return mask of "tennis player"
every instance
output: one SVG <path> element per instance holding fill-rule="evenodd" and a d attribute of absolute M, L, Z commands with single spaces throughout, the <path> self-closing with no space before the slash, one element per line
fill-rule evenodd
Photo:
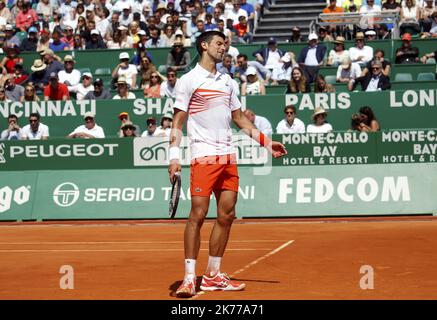
<path fill-rule="evenodd" d="M 217 31 L 203 32 L 197 39 L 196 47 L 201 58 L 196 67 L 180 78 L 176 85 L 176 100 L 174 106 L 174 115 L 170 137 L 169 160 L 169 177 L 172 182 L 176 172 L 181 170 L 179 149 L 184 123 L 187 119 L 187 132 L 190 142 L 191 159 L 190 174 L 191 209 L 184 233 L 185 265 L 185 274 L 183 282 L 176 292 L 177 297 L 190 297 L 196 294 L 195 288 L 196 282 L 195 268 L 200 246 L 200 230 L 208 211 L 211 193 L 214 192 L 217 203 L 217 219 L 211 232 L 209 244 L 209 259 L 207 268 L 203 276 L 200 288 L 204 291 L 227 290 L 244 290 L 245 284 L 231 279 L 220 270 L 221 261 L 225 251 L 234 217 L 239 183 L 235 153 L 232 143 L 231 121 L 271 152 L 274 157 L 279 157 L 287 153 L 283 145 L 270 139 L 259 132 L 251 122 L 246 118 L 241 110 L 241 104 L 238 98 L 238 84 L 227 74 L 216 71 L 216 63 L 221 62 L 225 51 L 225 35 Z"/>

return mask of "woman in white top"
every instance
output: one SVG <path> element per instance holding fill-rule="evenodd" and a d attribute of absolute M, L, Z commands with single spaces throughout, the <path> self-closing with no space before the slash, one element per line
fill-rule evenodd
<path fill-rule="evenodd" d="M 344 42 L 345 42 L 345 38 L 341 36 L 337 36 L 334 42 L 334 49 L 330 50 L 328 57 L 327 65 L 330 66 L 338 66 L 342 64 L 345 60 L 349 58 L 349 51 L 345 49 Z"/>
<path fill-rule="evenodd" d="M 400 21 L 400 33 L 402 34 L 410 30 L 406 30 L 408 29 L 412 29 L 417 32 L 420 32 L 419 22 L 420 16 L 420 10 L 419 6 L 417 6 L 415 1 L 413 0 L 406 0 L 405 5 L 406 6 L 401 8 Z"/>
<path fill-rule="evenodd" d="M 263 83 L 259 79 L 257 75 L 257 72 L 255 68 L 250 66 L 247 70 L 246 73 L 247 81 L 242 84 L 241 90 L 241 94 L 242 96 L 251 95 L 265 95 L 265 87 Z"/>
<path fill-rule="evenodd" d="M 314 124 L 309 124 L 307 127 L 307 133 L 327 133 L 333 131 L 333 129 L 331 125 L 326 121 L 327 115 L 327 114 L 326 110 L 322 107 L 316 107 L 312 116 L 312 117 Z"/>

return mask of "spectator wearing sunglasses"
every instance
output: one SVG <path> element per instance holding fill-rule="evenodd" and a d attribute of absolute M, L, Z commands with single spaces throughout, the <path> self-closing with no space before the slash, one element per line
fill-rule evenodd
<path fill-rule="evenodd" d="M 358 83 L 361 84 L 362 91 L 366 91 L 366 92 L 386 90 L 390 89 L 391 87 L 390 79 L 382 73 L 382 63 L 379 61 L 373 61 L 371 64 L 371 71 L 364 76 L 362 76 L 356 79 L 351 79 L 348 84 L 348 90 L 355 90 Z"/>
<path fill-rule="evenodd" d="M 136 132 L 136 128 L 132 123 L 131 121 L 126 121 L 121 127 L 121 129 L 122 135 L 119 137 L 123 138 L 130 137 L 132 138 L 137 136 Z"/>
<path fill-rule="evenodd" d="M 29 124 L 23 127 L 21 131 L 21 139 L 24 140 L 47 140 L 49 136 L 49 127 L 40 122 L 40 115 L 37 113 L 31 113 L 29 117 Z"/>
<path fill-rule="evenodd" d="M 107 100 L 111 99 L 111 95 L 109 91 L 108 90 L 104 88 L 104 84 L 102 79 L 101 78 L 97 78 L 93 83 L 94 90 L 89 92 L 85 95 L 84 100 L 103 100 L 107 99 Z"/>
<path fill-rule="evenodd" d="M 82 138 L 86 139 L 101 138 L 105 138 L 105 136 L 103 128 L 97 125 L 95 121 L 95 115 L 91 112 L 86 112 L 84 115 L 84 119 L 85 123 L 82 125 L 77 127 L 68 137 L 69 138 Z"/>
<path fill-rule="evenodd" d="M 297 118 L 296 110 L 295 106 L 291 105 L 289 105 L 284 108 L 284 112 L 285 116 L 278 124 L 276 128 L 276 133 L 280 134 L 305 133 L 305 124 L 301 120 Z"/>
<path fill-rule="evenodd" d="M 24 89 L 24 95 L 21 97 L 20 102 L 31 101 L 40 101 L 40 100 L 36 93 L 35 87 L 31 84 L 27 84 Z"/>
<path fill-rule="evenodd" d="M 121 52 L 119 56 L 119 63 L 113 71 L 112 74 L 112 79 L 116 79 L 120 77 L 124 77 L 125 78 L 127 83 L 131 89 L 135 89 L 136 87 L 136 83 L 138 71 L 135 65 L 129 63 L 130 58 L 128 53 L 126 52 Z"/>
<path fill-rule="evenodd" d="M 183 72 L 188 71 L 191 61 L 191 56 L 189 51 L 185 48 L 184 47 L 182 42 L 180 41 L 175 41 L 173 45 L 173 47 L 168 54 L 167 58 L 166 69 L 167 69 L 171 67 L 177 71 L 181 71 Z M 164 71 L 161 68 L 160 72 Z"/>

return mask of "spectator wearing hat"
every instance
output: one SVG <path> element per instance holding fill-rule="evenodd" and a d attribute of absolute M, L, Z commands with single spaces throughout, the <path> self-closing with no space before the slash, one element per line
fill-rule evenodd
<path fill-rule="evenodd" d="M 303 42 L 302 36 L 301 35 L 301 31 L 299 27 L 295 26 L 294 26 L 291 31 L 292 31 L 292 34 L 288 41 L 288 42 L 297 43 Z"/>
<path fill-rule="evenodd" d="M 80 71 L 74 68 L 75 62 L 72 56 L 67 54 L 64 58 L 64 70 L 59 71 L 58 74 L 59 82 L 64 84 L 67 85 L 69 92 L 74 92 L 75 87 L 80 83 L 81 77 Z"/>
<path fill-rule="evenodd" d="M 111 95 L 109 91 L 110 90 L 105 89 L 104 86 L 103 80 L 100 78 L 98 78 L 94 80 L 93 85 L 93 89 L 95 90 L 89 91 L 88 91 L 84 98 L 84 100 L 107 100 L 111 99 Z"/>
<path fill-rule="evenodd" d="M 370 61 L 373 57 L 373 48 L 369 46 L 365 45 L 365 37 L 363 32 L 359 32 L 356 34 L 355 41 L 356 42 L 355 46 L 350 48 L 349 51 L 350 57 L 352 61 L 352 62 L 356 62 L 360 64 L 360 65 L 364 65 Z"/>
<path fill-rule="evenodd" d="M 60 32 L 56 29 L 55 29 L 52 34 L 52 40 L 49 45 L 49 47 L 52 51 L 56 52 L 59 51 L 70 50 L 70 49 L 67 43 L 61 41 L 61 36 Z"/>
<path fill-rule="evenodd" d="M 147 124 L 146 130 L 142 133 L 141 137 L 154 137 L 157 127 L 157 122 L 156 118 L 152 117 L 149 117 L 146 121 L 146 126 Z"/>
<path fill-rule="evenodd" d="M 348 84 L 348 88 L 350 91 L 355 90 L 357 84 L 361 84 L 362 91 L 371 92 L 376 91 L 387 90 L 391 88 L 391 84 L 389 78 L 382 73 L 382 63 L 379 61 L 373 61 L 371 64 L 371 70 L 365 75 L 359 77 L 355 79 L 351 79 Z"/>
<path fill-rule="evenodd" d="M 171 127 L 172 125 L 173 115 L 169 113 L 165 113 L 161 119 L 160 126 L 156 128 L 155 133 L 154 131 L 154 136 L 161 137 L 170 137 Z"/>
<path fill-rule="evenodd" d="M 29 76 L 27 72 L 25 72 L 22 64 L 15 64 L 13 78 L 14 76 L 15 82 L 18 85 L 22 85 L 26 83 L 29 78 Z"/>
<path fill-rule="evenodd" d="M 129 27 L 133 20 L 133 15 L 131 12 L 131 7 L 130 3 L 126 2 L 125 2 L 120 5 L 121 11 L 121 13 L 119 19 L 119 23 L 124 26 Z"/>
<path fill-rule="evenodd" d="M 90 31 L 90 40 L 86 42 L 85 48 L 88 49 L 105 49 L 108 47 L 107 46 L 103 40 L 98 30 L 96 29 L 94 29 Z"/>
<path fill-rule="evenodd" d="M 8 48 L 19 47 L 21 43 L 20 39 L 15 35 L 15 29 L 11 24 L 7 24 L 5 27 L 4 31 L 5 33 L 5 39 L 4 48 Z"/>
<path fill-rule="evenodd" d="M 94 88 L 93 83 L 93 77 L 91 73 L 90 72 L 86 72 L 82 74 L 81 78 L 82 82 L 72 88 L 72 92 L 76 93 L 76 100 L 83 100 L 88 92 L 93 91 Z"/>
<path fill-rule="evenodd" d="M 78 126 L 75 130 L 68 135 L 68 138 L 81 138 L 88 139 L 101 138 L 105 138 L 105 136 L 103 128 L 96 124 L 95 120 L 95 116 L 94 113 L 90 112 L 86 112 L 84 115 L 84 125 L 82 125 Z"/>
<path fill-rule="evenodd" d="M 57 73 L 53 72 L 51 72 L 49 76 L 49 81 L 48 85 L 45 86 L 44 91 L 44 100 L 47 101 L 51 100 L 58 101 L 60 100 L 65 101 L 70 99 L 70 97 L 67 86 L 64 84 L 59 82 L 58 79 Z"/>
<path fill-rule="evenodd" d="M 167 62 L 164 69 L 160 68 L 162 69 L 158 70 L 162 73 L 170 67 L 177 71 L 181 71 L 183 72 L 188 71 L 189 67 L 191 63 L 191 56 L 189 51 L 184 47 L 182 42 L 179 41 L 174 43 L 172 48 L 169 52 L 167 56 Z"/>
<path fill-rule="evenodd" d="M 387 39 L 391 39 L 391 33 L 386 24 L 380 24 L 378 29 L 377 31 L 378 35 L 378 39 L 383 40 Z"/>
<path fill-rule="evenodd" d="M 328 27 L 322 26 L 320 26 L 318 30 L 318 38 L 319 42 L 330 42 L 334 41 L 333 37 L 331 36 L 329 32 Z"/>
<path fill-rule="evenodd" d="M 298 63 L 304 72 L 308 82 L 313 83 L 318 73 L 320 68 L 324 64 L 324 59 L 327 49 L 325 45 L 318 43 L 318 37 L 315 33 L 311 33 L 308 38 L 308 46 L 302 49 L 297 60 Z"/>
<path fill-rule="evenodd" d="M 33 26 L 29 28 L 28 33 L 28 37 L 22 40 L 21 44 L 20 45 L 20 51 L 33 52 L 37 51 L 38 39 L 38 29 Z"/>
<path fill-rule="evenodd" d="M 20 132 L 21 136 L 21 140 L 47 140 L 49 137 L 49 127 L 41 122 L 40 119 L 40 114 L 38 113 L 31 113 L 29 116 L 29 124 L 26 125 L 22 128 Z"/>
<path fill-rule="evenodd" d="M 17 55 L 19 55 L 19 51 L 18 47 L 14 47 L 10 48 L 7 47 L 6 49 L 5 47 L 6 55 L 0 63 L 0 67 L 1 67 L 5 68 L 7 73 L 9 74 L 13 74 L 14 72 L 14 68 L 16 64 L 23 64 L 23 60 L 22 58 Z"/>
<path fill-rule="evenodd" d="M 297 118 L 297 112 L 296 107 L 292 105 L 287 105 L 284 109 L 285 118 L 281 120 L 278 124 L 276 128 L 276 133 L 279 134 L 305 133 L 305 125 L 301 119 Z"/>
<path fill-rule="evenodd" d="M 135 89 L 137 87 L 136 84 L 138 71 L 135 65 L 129 63 L 130 58 L 128 53 L 126 52 L 121 52 L 119 55 L 119 63 L 114 69 L 112 73 L 112 77 L 114 80 L 120 77 L 124 77 L 127 83 L 131 89 Z"/>
<path fill-rule="evenodd" d="M 242 96 L 251 95 L 266 95 L 264 83 L 258 79 L 256 68 L 249 66 L 246 72 L 247 81 L 242 83 L 241 88 L 241 94 Z"/>
<path fill-rule="evenodd" d="M 328 123 L 326 119 L 327 117 L 327 112 L 323 107 L 319 106 L 317 106 L 314 110 L 312 117 L 313 122 L 312 124 L 308 124 L 306 131 L 308 133 L 327 133 L 333 131 L 332 125 Z"/>
<path fill-rule="evenodd" d="M 21 97 L 20 102 L 32 101 L 36 101 L 36 102 L 40 101 L 39 97 L 37 96 L 35 87 L 31 84 L 29 84 L 29 83 L 25 85 L 24 90 L 24 95 Z"/>
<path fill-rule="evenodd" d="M 235 37 L 240 44 L 251 44 L 253 41 L 253 35 L 250 31 L 250 30 L 246 17 L 240 15 L 239 19 L 239 23 L 234 25 L 233 28 L 234 29 L 236 33 L 236 37 Z"/>
<path fill-rule="evenodd" d="M 26 32 L 28 28 L 38 22 L 38 18 L 36 13 L 32 8 L 31 10 L 31 6 L 30 2 L 24 2 L 22 8 L 18 13 L 15 20 L 15 24 L 16 28 L 24 32 Z"/>
<path fill-rule="evenodd" d="M 140 129 L 138 125 L 133 124 L 131 120 L 128 112 L 122 112 L 118 115 L 118 119 L 120 120 L 120 128 L 117 134 L 120 137 L 124 137 L 123 126 L 127 123 L 129 123 L 130 126 L 134 127 L 134 136 L 140 136 Z"/>
<path fill-rule="evenodd" d="M 168 68 L 166 74 L 167 80 L 163 81 L 160 88 L 160 93 L 161 97 L 174 98 L 176 98 L 175 93 L 176 95 L 176 92 L 175 87 L 178 79 L 176 70 L 172 68 Z"/>
<path fill-rule="evenodd" d="M 45 50 L 40 53 L 40 54 L 44 61 L 47 66 L 47 68 L 45 72 L 45 75 L 44 82 L 47 83 L 49 82 L 49 75 L 54 72 L 54 73 L 58 74 L 60 70 L 64 70 L 64 66 L 60 61 L 59 63 L 58 58 L 51 49 L 45 49 Z"/>
<path fill-rule="evenodd" d="M 338 66 L 344 62 L 348 57 L 349 59 L 349 51 L 345 49 L 345 44 L 344 46 L 345 38 L 341 36 L 337 36 L 334 42 L 334 48 L 329 52 L 328 56 L 327 65 L 330 66 Z"/>
<path fill-rule="evenodd" d="M 343 60 L 342 64 L 338 66 L 337 71 L 336 77 L 336 81 L 340 83 L 348 83 L 351 79 L 355 79 L 361 76 L 361 69 L 358 63 L 354 63 L 349 57 L 344 60 Z"/>
<path fill-rule="evenodd" d="M 37 92 L 43 92 L 46 83 L 44 82 L 45 78 L 45 73 L 47 66 L 41 59 L 36 59 L 31 67 L 32 72 L 29 78 L 29 83 L 33 84 Z"/>
<path fill-rule="evenodd" d="M 12 75 L 8 75 L 4 83 L 5 93 L 7 97 L 10 101 L 20 101 L 21 98 L 24 94 L 24 90 L 23 86 L 19 85 L 17 85 L 15 81 L 15 77 Z"/>
<path fill-rule="evenodd" d="M 395 57 L 396 55 L 395 63 L 398 64 L 408 64 L 415 63 L 419 62 L 419 49 L 416 47 L 412 47 L 411 42 L 412 38 L 410 34 L 406 33 L 402 35 L 402 46 L 396 50 Z"/>
<path fill-rule="evenodd" d="M 365 33 L 366 41 L 371 41 L 376 40 L 377 35 L 375 30 L 371 29 L 372 30 L 367 30 Z"/>
<path fill-rule="evenodd" d="M 128 83 L 125 77 L 121 76 L 120 76 L 117 81 L 117 94 L 112 98 L 116 100 L 121 99 L 134 99 L 136 98 L 135 94 L 129 91 Z"/>
<path fill-rule="evenodd" d="M 143 89 L 144 97 L 147 98 L 160 98 L 161 96 L 161 91 L 160 91 L 162 79 L 160 75 L 157 71 L 153 72 L 152 72 L 150 76 L 150 80 L 148 84 L 144 86 L 144 91 Z"/>
<path fill-rule="evenodd" d="M 120 138 L 133 138 L 138 136 L 136 130 L 136 128 L 131 121 L 125 121 L 127 122 L 123 123 L 120 129 L 121 133 Z"/>

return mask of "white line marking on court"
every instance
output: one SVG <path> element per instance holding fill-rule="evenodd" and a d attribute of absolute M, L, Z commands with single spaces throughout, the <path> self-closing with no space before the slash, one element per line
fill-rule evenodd
<path fill-rule="evenodd" d="M 0 253 L 33 253 L 56 252 L 152 252 L 175 251 L 185 251 L 181 248 L 179 249 L 118 249 L 120 250 L 114 249 L 27 249 L 19 250 L 15 249 L 5 250 L 0 250 Z M 227 249 L 227 251 L 248 251 L 271 250 L 271 248 L 236 248 L 232 249 Z M 204 249 L 199 249 L 202 251 L 206 251 L 210 250 L 206 248 Z"/>
<path fill-rule="evenodd" d="M 54 245 L 58 244 L 63 245 L 90 245 L 97 244 L 95 245 L 102 244 L 173 244 L 182 243 L 185 241 L 85 241 L 87 242 L 80 241 L 76 242 L 74 241 L 64 242 L 48 241 L 46 242 L 0 242 L 0 245 Z M 233 241 L 229 241 L 229 243 L 250 243 L 275 242 L 279 242 L 282 240 L 235 240 Z"/>
<path fill-rule="evenodd" d="M 236 275 L 244 271 L 271 256 L 275 254 L 285 248 L 289 245 L 294 242 L 294 240 L 290 240 L 282 245 L 266 254 L 255 260 L 251 262 L 242 268 L 236 271 L 228 277 L 232 278 Z M 195 293 L 197 294 L 189 299 L 189 300 L 193 300 L 206 292 L 203 291 L 199 291 L 201 292 Z"/>

